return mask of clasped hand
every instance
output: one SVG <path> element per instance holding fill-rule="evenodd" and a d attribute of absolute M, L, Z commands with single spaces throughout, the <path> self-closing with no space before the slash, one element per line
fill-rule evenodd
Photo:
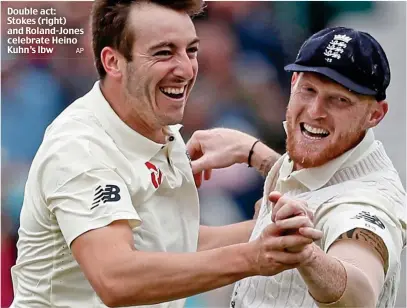
<path fill-rule="evenodd" d="M 253 261 L 258 275 L 263 275 L 267 276 L 274 275 L 285 270 L 299 267 L 312 261 L 313 259 L 313 242 L 322 238 L 322 232 L 314 228 L 312 212 L 307 207 L 306 202 L 292 199 L 282 195 L 278 192 L 273 192 L 268 196 L 273 205 L 271 218 L 272 223 L 267 226 L 256 240 L 250 243 L 255 251 Z"/>

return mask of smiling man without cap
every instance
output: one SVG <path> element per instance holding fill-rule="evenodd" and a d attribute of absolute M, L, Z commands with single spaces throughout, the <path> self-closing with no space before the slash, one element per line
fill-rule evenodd
<path fill-rule="evenodd" d="M 314 225 L 325 234 L 320 242 L 313 244 L 315 258 L 311 262 L 271 277 L 248 277 L 236 283 L 231 302 L 232 308 L 271 307 L 394 307 L 400 274 L 401 252 L 406 245 L 405 192 L 398 175 L 380 142 L 375 140 L 372 128 L 379 124 L 387 112 L 386 91 L 390 81 L 390 69 L 385 53 L 377 41 L 369 34 L 346 28 L 339 27 L 321 30 L 304 42 L 294 64 L 286 66 L 286 70 L 292 72 L 291 93 L 286 115 L 287 153 L 280 156 L 253 137 L 237 131 L 222 129 L 195 132 L 187 144 L 192 160 L 192 166 L 198 186 L 202 181 L 202 171 L 208 179 L 212 169 L 226 167 L 234 163 L 248 163 L 267 176 L 258 218 L 250 240 L 256 240 L 264 228 L 272 225 L 287 226 L 286 222 L 279 220 L 284 211 L 280 208 L 289 201 L 306 202 L 315 217 Z"/>
<path fill-rule="evenodd" d="M 272 275 L 308 262 L 312 259 L 312 242 L 321 238 L 322 232 L 315 230 L 303 204 L 293 202 L 285 209 L 290 227 L 300 229 L 301 235 L 283 235 L 285 229 L 274 226 L 265 229 L 259 240 L 248 242 L 255 221 L 220 227 L 199 226 L 199 206 L 197 190 L 184 143 L 178 130 L 188 96 L 196 79 L 198 67 L 197 59 L 198 39 L 190 16 L 201 11 L 203 3 L 193 0 L 189 1 L 95 0 L 92 14 L 92 36 L 96 65 L 100 78 L 91 91 L 70 105 L 47 129 L 43 142 L 33 162 L 27 182 L 19 232 L 17 264 L 11 269 L 15 296 L 12 308 L 29 307 L 92 307 L 143 306 L 166 308 L 181 308 L 188 296 L 220 287 L 252 275 Z M 292 222 L 291 215 L 303 215 Z M 284 251 L 293 247 L 295 252 Z"/>

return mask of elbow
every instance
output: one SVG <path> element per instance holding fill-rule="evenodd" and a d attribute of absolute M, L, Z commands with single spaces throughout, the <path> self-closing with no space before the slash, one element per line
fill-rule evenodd
<path fill-rule="evenodd" d="M 364 284 L 361 284 L 361 286 L 364 286 L 364 295 L 362 299 L 361 298 L 361 303 L 367 307 L 376 307 L 378 302 L 379 294 L 376 293 L 371 283 L 366 275 L 365 274 L 364 280 Z"/>
<path fill-rule="evenodd" d="M 116 295 L 111 292 L 107 291 L 102 291 L 104 292 L 99 292 L 99 297 L 105 306 L 110 307 L 121 307 L 120 303 L 120 299 Z"/>
<path fill-rule="evenodd" d="M 347 277 L 345 289 L 340 298 L 336 302 L 330 303 L 319 303 L 318 307 L 322 308 L 329 307 L 376 307 L 379 295 L 375 290 L 369 278 L 362 270 L 350 263 L 344 261 L 340 262 L 344 265 L 346 272 Z"/>
<path fill-rule="evenodd" d="M 104 305 L 108 307 L 120 307 L 120 305 L 111 297 L 101 297 L 103 296 L 100 297 Z"/>
<path fill-rule="evenodd" d="M 138 305 L 134 301 L 135 297 L 136 299 L 137 290 L 132 290 L 131 296 L 128 294 L 129 288 L 127 288 L 122 280 L 109 274 L 107 274 L 105 270 L 99 277 L 97 285 L 94 289 L 105 306 L 110 307 L 121 307 L 130 305 L 134 306 Z"/>
<path fill-rule="evenodd" d="M 363 270 L 356 266 L 347 263 L 345 267 L 346 269 L 348 279 L 347 280 L 347 285 L 344 293 L 344 297 L 348 299 L 347 300 L 352 306 L 367 307 L 376 307 L 380 291 L 374 289 L 372 282 Z M 360 292 L 361 289 L 364 292 Z"/>
<path fill-rule="evenodd" d="M 103 303 L 105 305 L 108 307 L 120 307 L 121 302 L 122 300 L 120 295 L 119 294 L 121 293 L 118 289 L 117 283 L 112 280 L 112 279 L 105 276 L 99 280 L 99 284 L 95 289 L 96 292 Z"/>

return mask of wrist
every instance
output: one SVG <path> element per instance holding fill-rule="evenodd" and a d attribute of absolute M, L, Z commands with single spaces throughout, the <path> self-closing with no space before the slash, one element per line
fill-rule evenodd
<path fill-rule="evenodd" d="M 258 139 L 248 135 L 246 135 L 246 136 L 242 138 L 240 144 L 238 144 L 236 151 L 235 151 L 238 163 L 248 163 L 248 158 L 253 145 Z M 257 146 L 260 142 L 258 142 Z"/>
<path fill-rule="evenodd" d="M 310 244 L 312 248 L 312 252 L 311 256 L 298 267 L 298 270 L 301 272 L 307 272 L 314 268 L 319 266 L 320 259 L 319 257 L 321 253 L 325 253 L 314 243 Z"/>
<path fill-rule="evenodd" d="M 241 245 L 242 250 L 241 250 L 245 265 L 245 272 L 247 276 L 255 276 L 260 274 L 260 271 L 258 267 L 258 250 L 256 249 L 256 245 L 254 241 L 250 242 L 248 242 Z"/>
<path fill-rule="evenodd" d="M 248 162 L 247 163 L 249 168 L 253 167 L 252 164 L 252 158 L 254 153 L 254 149 L 256 145 L 257 144 L 261 142 L 258 138 L 253 144 L 249 152 L 248 158 Z"/>

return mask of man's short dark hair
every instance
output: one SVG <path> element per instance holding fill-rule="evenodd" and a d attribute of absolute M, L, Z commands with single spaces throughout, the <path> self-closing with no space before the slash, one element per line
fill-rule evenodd
<path fill-rule="evenodd" d="M 134 33 L 129 28 L 128 18 L 132 5 L 138 3 L 152 3 L 178 11 L 185 12 L 191 17 L 200 14 L 204 8 L 204 4 L 203 0 L 177 0 L 173 1 L 157 0 L 95 0 L 92 9 L 91 17 L 92 37 L 92 44 L 96 68 L 101 79 L 106 76 L 106 72 L 103 66 L 100 55 L 103 48 L 107 46 L 114 48 L 122 54 L 128 62 L 132 60 L 132 48 L 134 41 Z"/>

